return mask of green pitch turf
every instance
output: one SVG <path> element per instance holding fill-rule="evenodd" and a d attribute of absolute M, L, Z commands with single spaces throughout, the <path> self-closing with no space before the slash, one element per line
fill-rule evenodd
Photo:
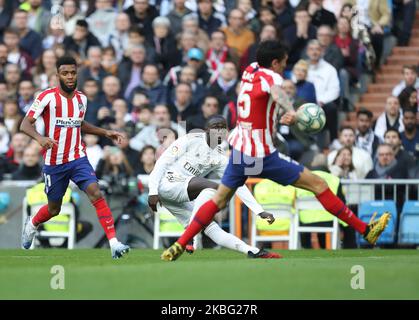
<path fill-rule="evenodd" d="M 129 255 L 120 260 L 111 260 L 110 250 L 40 250 L 31 251 L 15 250 L 0 250 L 0 299 L 251 299 L 419 299 L 419 250 L 352 250 L 330 251 L 313 250 L 299 251 L 280 251 L 286 258 L 279 260 L 253 260 L 233 251 L 223 250 L 205 250 L 199 251 L 190 256 L 186 253 L 176 262 L 164 262 L 159 259 L 161 251 L 133 249 Z M 365 290 L 351 288 L 351 268 L 355 265 L 362 265 L 365 271 Z M 64 290 L 51 290 L 51 268 L 55 265 L 64 266 Z"/>

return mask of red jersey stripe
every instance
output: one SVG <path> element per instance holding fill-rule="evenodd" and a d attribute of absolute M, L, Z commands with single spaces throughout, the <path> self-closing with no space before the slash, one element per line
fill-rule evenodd
<path fill-rule="evenodd" d="M 69 158 L 70 149 L 72 136 L 73 134 L 73 128 L 67 128 L 66 133 L 63 158 L 63 163 L 67 163 Z M 68 111 L 67 117 L 72 118 L 74 115 L 74 110 L 73 99 L 67 98 L 67 107 Z"/>
<path fill-rule="evenodd" d="M 62 117 L 62 104 L 61 97 L 57 88 L 55 92 L 55 101 L 56 105 L 55 112 L 55 117 Z M 50 165 L 55 165 L 57 161 L 58 146 L 54 145 L 52 148 L 51 154 Z M 59 142 L 60 138 L 61 129 L 59 126 L 55 126 L 53 138 L 58 144 L 59 146 L 60 140 Z"/>

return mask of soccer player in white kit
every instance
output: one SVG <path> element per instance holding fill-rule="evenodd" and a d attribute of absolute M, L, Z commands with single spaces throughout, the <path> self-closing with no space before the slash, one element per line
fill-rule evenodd
<path fill-rule="evenodd" d="M 157 161 L 154 168 L 149 177 L 149 205 L 155 212 L 159 202 L 175 216 L 182 225 L 187 226 L 199 207 L 213 197 L 219 184 L 203 178 L 212 172 L 221 178 L 228 162 L 228 158 L 221 146 L 221 142 L 225 139 L 227 127 L 225 119 L 219 114 L 208 119 L 206 132 L 189 133 L 173 142 Z M 247 254 L 251 258 L 281 258 L 279 254 L 250 246 L 233 235 L 225 231 L 213 221 L 204 228 L 204 233 L 218 245 Z M 236 192 L 237 196 L 256 214 L 267 220 L 271 223 L 275 220 L 272 214 L 268 213 L 257 203 L 249 189 L 245 186 L 240 186 Z"/>

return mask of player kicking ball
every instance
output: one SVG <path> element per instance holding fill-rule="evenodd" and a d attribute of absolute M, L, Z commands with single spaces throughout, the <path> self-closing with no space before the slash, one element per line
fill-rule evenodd
<path fill-rule="evenodd" d="M 157 203 L 161 204 L 174 215 L 182 225 L 187 226 L 200 206 L 212 198 L 219 184 L 203 178 L 213 172 L 221 178 L 228 162 L 228 158 L 221 147 L 221 143 L 226 137 L 227 127 L 226 120 L 219 114 L 208 119 L 205 132 L 190 133 L 174 141 L 165 151 L 157 161 L 154 168 L 149 177 L 149 205 L 153 211 L 157 211 Z M 250 258 L 282 258 L 279 254 L 267 251 L 250 246 L 233 235 L 224 231 L 216 222 L 212 221 L 204 227 L 204 233 L 218 245 L 244 253 Z M 254 212 L 272 224 L 275 220 L 272 214 L 265 212 L 261 206 L 257 203 L 249 189 L 243 185 L 238 187 L 236 193 L 247 206 Z M 193 246 L 188 245 L 187 251 L 193 253 Z"/>
<path fill-rule="evenodd" d="M 130 248 L 117 240 L 112 213 L 105 200 L 100 190 L 95 172 L 87 159 L 85 147 L 81 138 L 81 133 L 92 134 L 106 137 L 120 143 L 124 137 L 121 133 L 100 128 L 92 125 L 83 120 L 86 112 L 87 98 L 82 92 L 76 90 L 77 84 L 77 64 L 75 59 L 71 57 L 62 57 L 57 60 L 56 66 L 59 82 L 58 86 L 44 91 L 39 94 L 25 116 L 20 127 L 22 131 L 34 139 L 43 147 L 45 163 L 43 167 L 43 174 L 45 182 L 45 192 L 48 198 L 48 204 L 41 207 L 35 216 L 27 218 L 22 235 L 22 246 L 25 250 L 30 248 L 39 225 L 58 215 L 61 209 L 62 200 L 71 179 L 83 191 L 85 192 L 95 208 L 98 218 L 109 241 L 111 250 L 112 258 L 117 259 L 128 253 Z M 34 128 L 35 120 L 42 116 L 45 126 L 45 136 L 40 135 Z"/>
<path fill-rule="evenodd" d="M 360 220 L 329 188 L 325 181 L 299 164 L 288 159 L 276 151 L 272 142 L 272 136 L 279 109 L 283 109 L 285 113 L 280 119 L 280 124 L 291 125 L 296 122 L 296 114 L 293 110 L 292 105 L 280 87 L 283 80 L 280 75 L 286 64 L 287 54 L 283 45 L 276 41 L 265 41 L 260 44 L 257 53 L 256 62 L 247 67 L 242 76 L 240 90 L 237 103 L 238 115 L 237 125 L 230 135 L 228 140 L 233 149 L 226 169 L 221 182 L 214 197 L 201 206 L 188 227 L 178 241 L 162 253 L 161 258 L 167 261 L 176 260 L 184 251 L 186 245 L 199 231 L 210 223 L 216 213 L 225 207 L 237 188 L 243 184 L 249 176 L 266 178 L 283 185 L 291 185 L 313 192 L 318 200 L 326 210 L 348 224 L 358 232 L 371 244 L 375 244 L 377 240 L 387 225 L 390 215 L 386 212 L 378 219 L 367 224 Z"/>

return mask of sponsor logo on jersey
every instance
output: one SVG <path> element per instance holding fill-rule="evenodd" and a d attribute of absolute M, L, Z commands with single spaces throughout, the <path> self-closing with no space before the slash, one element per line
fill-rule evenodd
<path fill-rule="evenodd" d="M 195 176 L 197 176 L 201 175 L 201 172 L 196 168 L 192 166 L 189 162 L 185 162 L 184 167 L 184 169 L 190 173 Z"/>
<path fill-rule="evenodd" d="M 61 117 L 57 117 L 56 120 L 56 126 L 60 127 L 69 128 L 76 127 L 80 127 L 82 122 L 82 119 L 80 118 L 73 118 L 67 117 L 65 118 Z"/>

